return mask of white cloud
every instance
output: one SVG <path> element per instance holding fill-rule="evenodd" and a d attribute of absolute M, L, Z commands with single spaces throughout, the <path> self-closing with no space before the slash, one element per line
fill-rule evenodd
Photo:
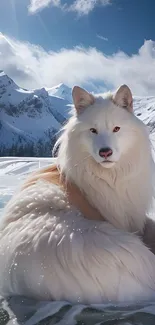
<path fill-rule="evenodd" d="M 99 34 L 95 35 L 98 36 L 96 37 L 104 41 L 108 41 L 108 38 L 103 36 Z"/>
<path fill-rule="evenodd" d="M 52 6 L 56 6 L 57 7 L 61 6 L 61 0 L 30 0 L 29 11 L 30 13 L 34 13 L 40 10 L 41 10 L 46 7 L 49 6 L 50 3 Z"/>
<path fill-rule="evenodd" d="M 0 35 L 0 67 L 21 86 L 28 88 L 32 88 L 45 86 L 50 87 L 62 82 L 72 87 L 75 84 L 87 87 L 95 85 L 101 85 L 96 87 L 100 93 L 105 86 L 108 89 L 115 89 L 124 83 L 128 84 L 131 88 L 134 94 L 139 95 L 155 95 L 155 42 L 149 40 L 144 42 L 143 46 L 139 49 L 138 53 L 130 56 L 123 52 L 114 53 L 112 56 L 106 56 L 101 52 L 94 48 L 85 49 L 78 47 L 69 50 L 67 49 L 63 49 L 58 52 L 47 52 L 42 48 L 29 43 L 20 42 Z"/>
<path fill-rule="evenodd" d="M 81 15 L 86 15 L 95 8 L 95 6 L 99 5 L 106 6 L 110 4 L 111 2 L 111 0 L 75 0 L 72 5 L 71 5 L 69 9 L 76 12 Z"/>
<path fill-rule="evenodd" d="M 61 0 L 30 0 L 29 11 L 30 13 L 34 13 L 50 5 L 58 7 L 67 11 L 74 11 L 78 13 L 80 15 L 85 15 L 87 14 L 95 8 L 95 6 L 99 5 L 102 6 L 106 6 L 110 4 L 111 2 L 111 0 L 74 0 L 72 4 L 68 6 L 67 1 L 62 5 L 62 4 Z"/>

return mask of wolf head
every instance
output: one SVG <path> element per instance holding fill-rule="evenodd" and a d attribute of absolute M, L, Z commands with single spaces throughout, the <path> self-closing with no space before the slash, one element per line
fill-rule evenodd
<path fill-rule="evenodd" d="M 133 98 L 130 90 L 127 85 L 123 85 L 113 94 L 106 94 L 102 97 L 98 96 L 99 97 L 94 96 L 83 89 L 77 86 L 74 87 L 72 93 L 74 105 L 74 110 L 73 115 L 66 126 L 60 141 L 62 145 L 61 147 L 69 147 L 67 160 L 73 160 L 76 165 L 83 159 L 92 159 L 104 168 L 113 168 L 121 165 L 121 161 L 126 157 L 129 162 L 138 152 L 142 160 L 148 154 L 149 138 L 145 125 L 134 115 L 133 108 Z"/>
<path fill-rule="evenodd" d="M 76 116 L 78 123 L 78 127 L 79 133 L 78 137 L 84 150 L 93 157 L 96 162 L 101 164 L 105 168 L 112 168 L 120 159 L 123 154 L 132 147 L 132 143 L 134 140 L 135 134 L 133 122 L 137 124 L 137 120 L 133 119 L 132 95 L 130 89 L 126 85 L 122 85 L 114 95 L 105 96 L 105 98 L 97 97 L 96 98 L 84 90 L 78 87 L 73 87 L 73 99 L 76 111 Z"/>

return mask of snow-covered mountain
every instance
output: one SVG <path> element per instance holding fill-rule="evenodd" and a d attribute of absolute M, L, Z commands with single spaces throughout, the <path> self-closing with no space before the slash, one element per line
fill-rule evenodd
<path fill-rule="evenodd" d="M 72 103 L 71 90 L 69 87 L 64 84 L 60 84 L 54 87 L 29 90 L 21 88 L 8 76 L 2 71 L 0 71 L 0 156 L 12 155 L 17 156 L 51 156 L 51 150 L 58 132 L 61 127 L 67 118 Z M 134 106 L 135 114 L 149 126 L 154 139 L 155 139 L 155 96 L 150 97 L 134 97 Z"/>
<path fill-rule="evenodd" d="M 0 149 L 1 155 L 5 154 L 34 155 L 32 154 L 40 155 L 42 150 L 43 155 L 51 154 L 51 147 L 54 140 L 55 140 L 55 136 L 58 131 L 67 118 L 71 103 L 71 89 L 64 84 L 60 84 L 57 86 L 49 89 L 45 88 L 30 90 L 21 88 L 10 78 L 2 71 L 0 71 Z M 47 147 L 49 147 L 49 152 L 47 153 Z M 34 152 L 28 152 L 30 151 L 36 151 Z"/>
<path fill-rule="evenodd" d="M 59 98 L 62 98 L 68 101 L 68 102 L 72 102 L 72 100 L 71 89 L 69 87 L 62 83 L 60 83 L 60 84 L 54 87 L 50 88 L 46 88 L 46 89 L 48 92 L 50 96 L 55 96 Z"/>

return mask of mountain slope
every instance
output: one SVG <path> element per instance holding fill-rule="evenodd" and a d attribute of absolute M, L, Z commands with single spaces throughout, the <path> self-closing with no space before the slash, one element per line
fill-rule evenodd
<path fill-rule="evenodd" d="M 2 70 L 0 73 L 0 128 L 1 148 L 4 147 L 12 150 L 12 146 L 16 146 L 16 147 L 33 145 L 34 146 L 38 146 L 38 141 L 51 142 L 55 135 L 67 118 L 70 105 L 69 99 L 71 95 L 71 89 L 68 87 L 62 84 L 54 88 L 47 90 L 45 88 L 33 90 L 29 90 L 23 89 L 17 86 L 12 79 L 7 76 Z M 66 99 L 59 96 L 63 93 L 63 92 L 65 88 Z"/>

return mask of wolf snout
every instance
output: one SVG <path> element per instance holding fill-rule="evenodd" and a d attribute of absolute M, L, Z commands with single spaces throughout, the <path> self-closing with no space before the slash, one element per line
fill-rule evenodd
<path fill-rule="evenodd" d="M 112 149 L 108 147 L 103 147 L 105 148 L 101 148 L 99 151 L 99 155 L 102 157 L 106 158 L 110 157 L 113 153 Z"/>

